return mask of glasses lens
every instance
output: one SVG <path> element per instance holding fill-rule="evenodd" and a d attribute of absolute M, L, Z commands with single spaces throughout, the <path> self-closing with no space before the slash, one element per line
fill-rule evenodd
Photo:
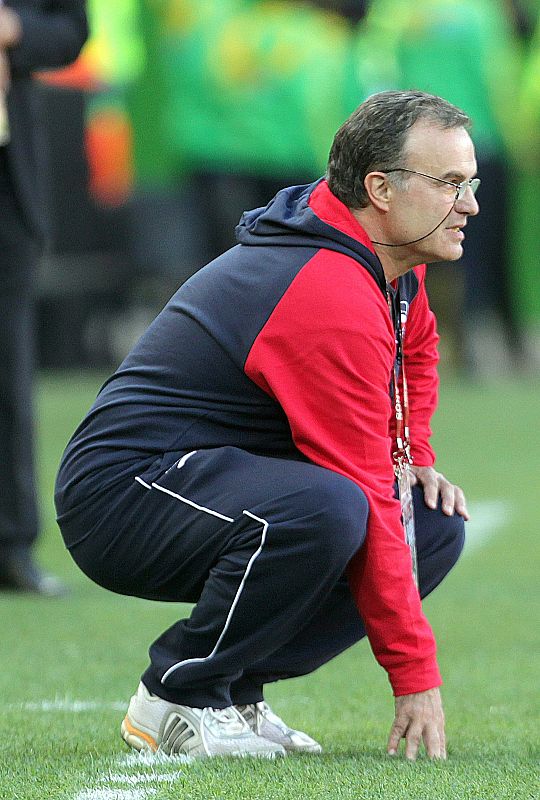
<path fill-rule="evenodd" d="M 480 184 L 480 178 L 475 178 L 468 181 L 464 181 L 460 183 L 458 188 L 456 200 L 460 200 L 464 197 L 466 192 L 469 186 L 474 196 Z"/>

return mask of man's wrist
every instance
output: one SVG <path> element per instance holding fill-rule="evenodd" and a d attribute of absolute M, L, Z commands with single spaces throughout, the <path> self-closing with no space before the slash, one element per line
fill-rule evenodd
<path fill-rule="evenodd" d="M 394 696 L 414 694 L 438 687 L 443 683 L 441 675 L 435 655 L 433 654 L 428 657 L 410 662 L 401 666 L 399 670 L 393 670 L 389 677 Z"/>

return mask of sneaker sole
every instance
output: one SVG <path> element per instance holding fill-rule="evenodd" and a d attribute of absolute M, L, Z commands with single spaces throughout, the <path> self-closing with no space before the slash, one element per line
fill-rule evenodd
<path fill-rule="evenodd" d="M 281 743 L 284 748 L 288 754 L 299 754 L 318 755 L 322 753 L 322 747 L 319 745 L 306 746 L 302 747 L 294 746 L 288 746 L 285 744 Z"/>
<path fill-rule="evenodd" d="M 129 746 L 138 751 L 144 751 L 154 753 L 158 751 L 158 745 L 154 738 L 149 734 L 135 727 L 126 715 L 121 725 L 121 734 L 123 739 Z"/>
<path fill-rule="evenodd" d="M 127 715 L 121 725 L 121 734 L 124 741 L 132 748 L 140 752 L 156 753 L 159 747 L 155 739 L 149 734 L 133 726 Z M 219 754 L 211 754 L 199 753 L 193 754 L 187 757 L 194 758 L 215 758 L 231 756 L 237 758 L 260 758 L 272 760 L 286 756 L 286 751 L 280 752 L 256 751 L 248 752 L 240 750 Z"/>

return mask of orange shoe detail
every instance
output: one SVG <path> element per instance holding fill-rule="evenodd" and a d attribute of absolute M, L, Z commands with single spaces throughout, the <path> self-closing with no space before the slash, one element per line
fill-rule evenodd
<path fill-rule="evenodd" d="M 158 745 L 154 738 L 148 734 L 134 727 L 126 716 L 123 722 L 122 728 L 128 735 L 140 739 L 144 740 L 151 748 L 152 752 L 156 752 L 158 749 Z"/>

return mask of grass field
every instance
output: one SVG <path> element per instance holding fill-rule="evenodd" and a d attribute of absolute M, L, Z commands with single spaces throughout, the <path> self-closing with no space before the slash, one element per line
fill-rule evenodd
<path fill-rule="evenodd" d="M 539 799 L 539 696 L 540 592 L 538 586 L 540 468 L 538 383 L 504 383 L 486 388 L 445 383 L 435 425 L 440 468 L 466 488 L 476 520 L 470 522 L 471 544 L 454 573 L 424 605 L 439 640 L 449 743 L 449 761 L 431 764 L 423 757 L 414 765 L 385 757 L 384 748 L 394 709 L 386 678 L 364 642 L 309 677 L 271 686 L 267 696 L 276 711 L 320 740 L 326 753 L 321 757 L 293 757 L 273 763 L 241 760 L 182 763 L 148 762 L 128 753 L 117 733 L 125 706 L 146 663 L 146 649 L 153 638 L 183 612 L 178 607 L 118 597 L 91 584 L 70 562 L 55 525 L 51 496 L 55 471 L 63 446 L 96 392 L 99 376 L 44 375 L 39 393 L 39 448 L 45 532 L 39 550 L 43 564 L 63 578 L 72 590 L 68 599 L 54 600 L 5 595 L 0 598 L 2 637 L 0 652 L 0 798 L 7 800 L 148 800 L 195 800 L 347 798 L 446 800 Z"/>

